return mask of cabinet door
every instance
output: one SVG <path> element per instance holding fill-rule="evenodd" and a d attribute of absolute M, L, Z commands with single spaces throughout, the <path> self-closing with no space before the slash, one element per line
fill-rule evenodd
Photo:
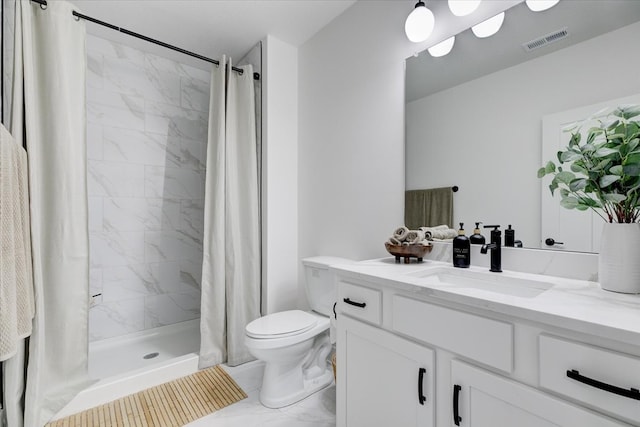
<path fill-rule="evenodd" d="M 343 427 L 386 427 L 390 426 L 421 427 L 429 427 L 434 425 L 434 354 L 432 350 L 342 315 L 338 319 L 338 353 L 337 368 L 338 388 L 337 425 Z"/>
<path fill-rule="evenodd" d="M 451 368 L 453 396 L 451 425 L 481 427 L 513 426 L 524 427 L 610 427 L 627 425 L 616 421 L 553 397 L 533 388 L 517 383 L 495 374 L 458 361 L 454 360 Z"/>

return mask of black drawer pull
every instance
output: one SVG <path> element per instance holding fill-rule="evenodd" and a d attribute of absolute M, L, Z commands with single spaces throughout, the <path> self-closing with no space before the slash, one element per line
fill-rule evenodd
<path fill-rule="evenodd" d="M 578 370 L 567 370 L 566 375 L 570 378 L 585 384 L 605 391 L 636 400 L 640 400 L 640 391 L 634 388 L 626 389 L 609 384 L 584 376 L 580 374 Z"/>
<path fill-rule="evenodd" d="M 424 395 L 423 388 L 424 376 L 426 372 L 426 368 L 419 368 L 418 383 L 418 394 L 419 402 L 422 406 L 426 400 L 426 396 Z"/>
<path fill-rule="evenodd" d="M 454 384 L 453 401 L 453 419 L 455 426 L 459 426 L 462 419 L 459 415 L 459 394 L 461 390 L 461 386 L 456 384 L 455 386 Z"/>
<path fill-rule="evenodd" d="M 344 298 L 343 301 L 348 304 L 351 305 L 361 308 L 363 308 L 367 305 L 366 304 L 365 302 L 357 302 L 353 301 L 348 298 Z"/>

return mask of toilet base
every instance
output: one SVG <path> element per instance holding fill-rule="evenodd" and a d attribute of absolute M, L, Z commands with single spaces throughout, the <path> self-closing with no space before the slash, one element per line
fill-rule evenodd
<path fill-rule="evenodd" d="M 318 377 L 308 380 L 304 380 L 304 388 L 290 394 L 274 396 L 269 394 L 263 386 L 260 392 L 260 401 L 263 406 L 273 409 L 281 408 L 296 403 L 325 388 L 334 382 L 332 372 L 328 370 Z"/>
<path fill-rule="evenodd" d="M 333 374 L 328 361 L 328 357 L 332 349 L 327 330 L 311 340 L 297 344 L 297 352 L 289 348 L 287 352 L 290 358 L 281 357 L 266 361 L 262 385 L 260 392 L 260 401 L 266 408 L 279 408 L 293 404 L 326 387 L 333 382 Z"/>

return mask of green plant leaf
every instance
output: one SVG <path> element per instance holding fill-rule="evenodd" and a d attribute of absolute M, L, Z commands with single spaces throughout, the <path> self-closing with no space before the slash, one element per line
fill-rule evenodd
<path fill-rule="evenodd" d="M 621 176 L 623 175 L 623 166 L 621 165 L 614 165 L 616 166 L 612 166 L 609 170 L 610 173 L 614 175 Z"/>
<path fill-rule="evenodd" d="M 603 148 L 599 148 L 594 154 L 594 157 L 599 158 L 609 156 L 614 154 L 618 154 L 618 150 L 612 148 L 606 147 L 601 147 Z"/>
<path fill-rule="evenodd" d="M 560 201 L 560 205 L 565 208 L 568 209 L 572 209 L 576 208 L 579 204 L 579 202 L 577 198 L 573 197 L 565 197 Z"/>
<path fill-rule="evenodd" d="M 588 176 L 588 172 L 587 169 L 582 166 L 582 165 L 575 162 L 571 164 L 570 169 L 574 172 L 583 174 L 587 176 Z"/>
<path fill-rule="evenodd" d="M 576 178 L 574 173 L 567 171 L 561 171 L 563 172 L 559 172 L 555 177 L 555 181 L 556 180 L 561 183 L 569 185 L 570 182 Z"/>
<path fill-rule="evenodd" d="M 594 199 L 588 197 L 582 199 L 581 202 L 586 205 L 590 208 L 597 208 L 601 207 L 601 203 L 598 201 Z"/>
<path fill-rule="evenodd" d="M 583 156 L 579 153 L 577 153 L 573 151 L 566 151 L 561 154 L 561 155 L 560 159 L 562 163 L 575 161 L 576 160 L 581 158 Z"/>
<path fill-rule="evenodd" d="M 620 140 L 624 140 L 626 136 L 626 133 L 622 132 L 623 133 L 618 132 L 619 130 L 620 129 L 616 129 L 616 133 L 617 132 L 619 133 L 608 134 L 607 136 L 607 140 L 611 142 L 613 141 Z"/>
<path fill-rule="evenodd" d="M 625 127 L 625 139 L 630 140 L 638 136 L 639 128 L 638 123 L 633 122 L 629 122 Z"/>
<path fill-rule="evenodd" d="M 604 130 L 598 127 L 593 127 L 588 130 L 587 135 L 587 144 L 593 143 L 593 142 L 597 136 L 604 134 Z"/>
<path fill-rule="evenodd" d="M 606 193 L 602 195 L 603 199 L 609 202 L 615 203 L 619 203 L 623 201 L 627 198 L 625 195 L 614 193 Z"/>
<path fill-rule="evenodd" d="M 622 167 L 625 175 L 632 176 L 640 176 L 640 164 L 628 164 Z"/>
<path fill-rule="evenodd" d="M 600 178 L 599 183 L 599 184 L 601 188 L 605 188 L 617 181 L 619 181 L 621 177 L 616 175 L 605 175 Z"/>
<path fill-rule="evenodd" d="M 587 180 L 584 178 L 579 178 L 572 180 L 569 184 L 569 189 L 573 192 L 578 192 L 585 189 L 587 185 Z"/>
<path fill-rule="evenodd" d="M 623 165 L 630 164 L 640 163 L 640 151 L 634 151 L 629 153 L 626 157 L 623 162 Z"/>
<path fill-rule="evenodd" d="M 571 147 L 580 143 L 582 136 L 579 132 L 574 132 L 576 133 L 572 133 L 570 139 L 568 146 Z"/>
<path fill-rule="evenodd" d="M 618 108 L 612 113 L 616 116 L 627 120 L 640 115 L 640 105 L 631 105 L 627 106 L 623 106 Z"/>
<path fill-rule="evenodd" d="M 556 165 L 551 161 L 549 161 L 545 166 L 545 173 L 554 173 L 556 170 Z"/>
<path fill-rule="evenodd" d="M 607 120 L 602 122 L 601 127 L 602 128 L 610 131 L 615 129 L 619 124 L 621 120 L 615 119 L 609 119 Z"/>
<path fill-rule="evenodd" d="M 594 171 L 598 171 L 597 172 L 604 170 L 606 170 L 609 166 L 610 168 L 611 160 L 609 159 L 605 159 L 601 161 L 591 169 Z"/>

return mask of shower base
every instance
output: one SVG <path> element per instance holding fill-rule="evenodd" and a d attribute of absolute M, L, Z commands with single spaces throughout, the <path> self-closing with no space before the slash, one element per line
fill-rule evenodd
<path fill-rule="evenodd" d="M 147 330 L 135 333 L 93 342 L 89 346 L 89 378 L 97 380 L 112 377 L 173 359 L 191 353 L 198 353 L 200 344 L 199 319 L 188 321 Z"/>
<path fill-rule="evenodd" d="M 194 373 L 198 370 L 198 355 L 200 342 L 199 319 L 153 329 L 120 337 L 112 338 L 91 343 L 89 347 L 89 377 L 95 381 L 93 385 L 82 391 L 53 418 L 55 420 L 148 388 Z M 157 356 L 149 357 L 157 352 Z"/>

